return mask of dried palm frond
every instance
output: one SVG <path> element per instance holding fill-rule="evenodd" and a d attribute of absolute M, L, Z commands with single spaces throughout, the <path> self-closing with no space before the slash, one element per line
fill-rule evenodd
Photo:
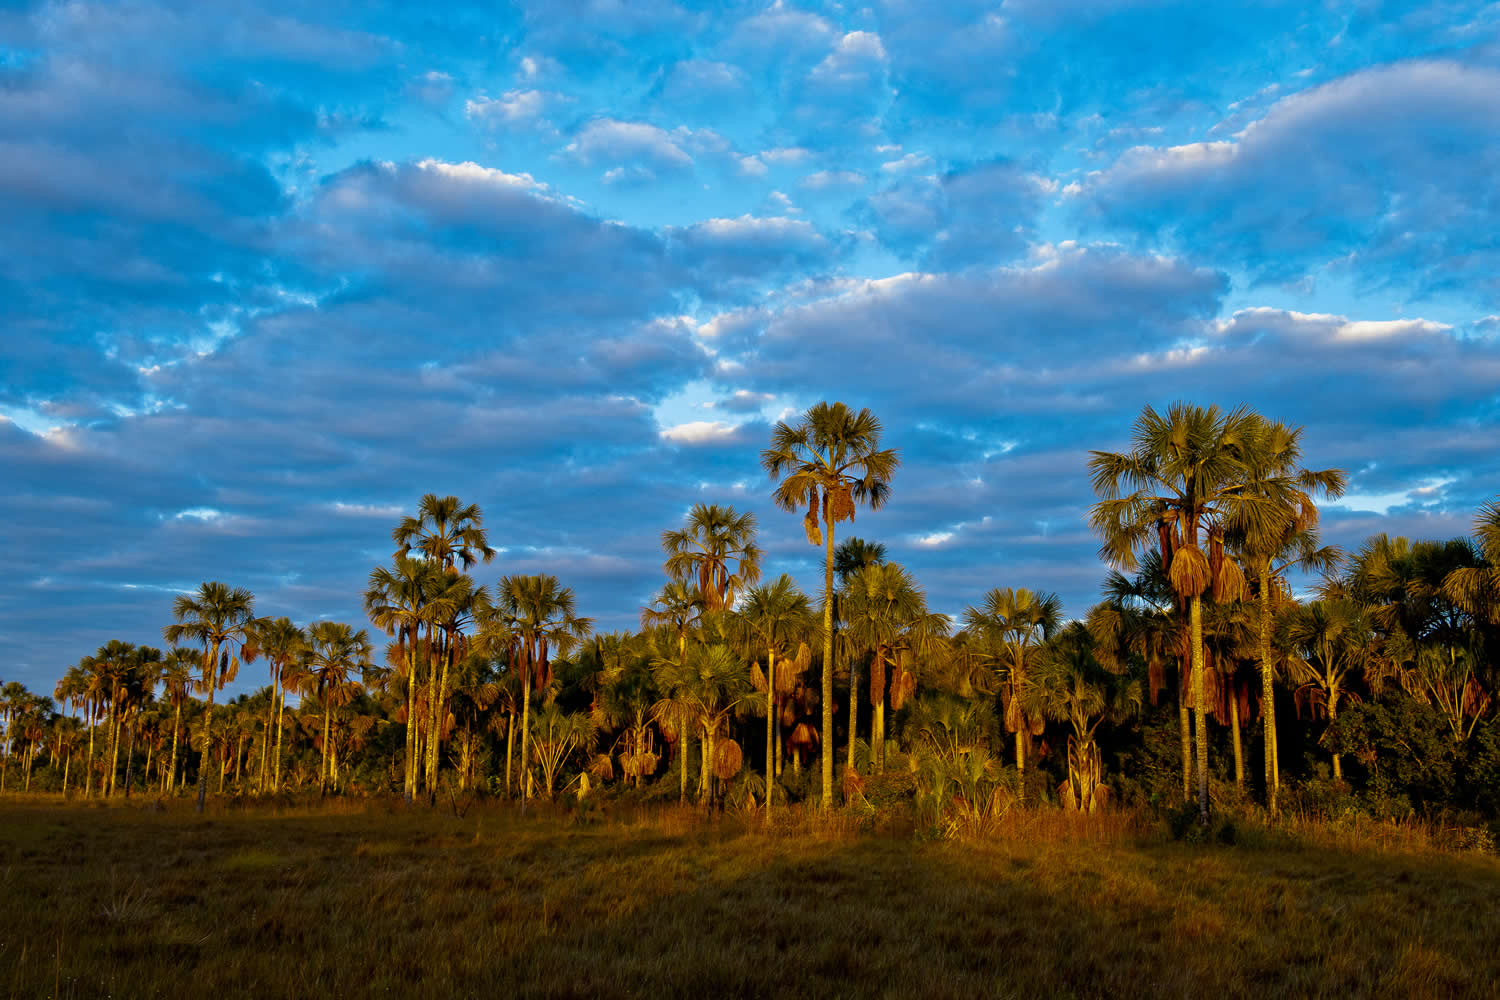
<path fill-rule="evenodd" d="M 822 545 L 823 539 L 818 520 L 814 512 L 810 510 L 805 516 L 803 520 L 804 529 L 807 540 L 810 545 L 817 546 Z"/>
<path fill-rule="evenodd" d="M 788 742 L 791 747 L 798 748 L 814 749 L 819 745 L 820 740 L 815 729 L 809 723 L 804 722 L 798 724 L 790 735 Z"/>
<path fill-rule="evenodd" d="M 743 764 L 743 754 L 739 745 L 734 739 L 726 739 L 715 748 L 714 759 L 714 773 L 720 780 L 729 780 L 739 773 Z"/>
<path fill-rule="evenodd" d="M 799 674 L 807 670 L 811 663 L 812 651 L 806 642 L 801 642 L 799 646 L 794 663 L 795 667 L 795 671 Z"/>
<path fill-rule="evenodd" d="M 1197 546 L 1185 545 L 1174 553 L 1169 573 L 1170 582 L 1177 593 L 1186 596 L 1194 596 L 1201 595 L 1213 581 L 1208 559 Z"/>
<path fill-rule="evenodd" d="M 870 681 L 869 700 L 872 707 L 880 706 L 883 702 L 885 690 L 885 658 L 877 652 L 871 659 L 870 668 Z"/>
<path fill-rule="evenodd" d="M 855 516 L 855 506 L 852 496 L 852 492 L 849 486 L 842 483 L 830 491 L 829 498 L 832 520 L 836 523 L 846 520 L 853 521 Z"/>
<path fill-rule="evenodd" d="M 843 771 L 841 782 L 841 790 L 845 801 L 852 801 L 857 795 L 861 795 L 865 786 L 864 778 L 855 769 L 845 767 Z"/>
<path fill-rule="evenodd" d="M 757 691 L 762 693 L 766 691 L 768 687 L 767 679 L 758 660 L 753 662 L 750 676 L 753 688 Z"/>
<path fill-rule="evenodd" d="M 1214 577 L 1212 591 L 1214 600 L 1221 604 L 1245 599 L 1247 590 L 1245 578 L 1242 570 L 1235 560 L 1226 558 L 1221 563 Z"/>
<path fill-rule="evenodd" d="M 609 754 L 597 754 L 591 759 L 588 770 L 589 774 L 601 781 L 611 780 L 614 776 L 614 769 L 612 759 Z"/>
<path fill-rule="evenodd" d="M 789 700 L 781 705 L 779 717 L 780 724 L 784 727 L 790 727 L 796 724 L 798 717 L 797 705 L 793 701 Z"/>
<path fill-rule="evenodd" d="M 1011 696 L 1007 693 L 1004 697 L 1004 722 L 1006 730 L 1013 733 L 1020 730 L 1024 721 L 1020 706 L 1019 699 Z"/>

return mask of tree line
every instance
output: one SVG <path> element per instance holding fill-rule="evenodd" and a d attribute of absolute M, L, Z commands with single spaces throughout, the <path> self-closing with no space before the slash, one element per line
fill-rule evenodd
<path fill-rule="evenodd" d="M 800 515 L 808 542 L 823 551 L 823 589 L 808 595 L 787 575 L 764 581 L 755 514 L 696 503 L 681 526 L 662 532 L 663 583 L 632 632 L 600 632 L 577 611 L 573 591 L 552 575 L 509 575 L 481 584 L 479 568 L 495 559 L 479 505 L 430 494 L 393 528 L 393 558 L 370 573 L 363 606 L 384 647 L 349 623 L 257 617 L 252 593 L 215 581 L 174 599 L 161 650 L 114 640 L 67 668 L 49 699 L 13 683 L 0 687 L 4 784 L 94 796 L 194 794 L 201 811 L 211 783 L 240 795 L 400 792 L 408 802 L 471 791 L 523 798 L 605 794 L 773 811 L 785 802 L 909 809 L 942 830 L 982 829 L 1009 808 L 1046 803 L 1092 812 L 1110 799 L 1191 807 L 1204 822 L 1216 797 L 1254 800 L 1275 814 L 1288 787 L 1302 809 L 1332 803 L 1386 815 L 1454 809 L 1496 817 L 1500 804 L 1500 727 L 1493 712 L 1500 636 L 1500 500 L 1477 511 L 1474 537 L 1435 541 L 1375 536 L 1351 553 L 1321 543 L 1318 503 L 1342 496 L 1346 474 L 1302 465 L 1301 430 L 1252 412 L 1181 404 L 1141 413 L 1126 452 L 1091 452 L 1092 525 L 1108 568 L 1097 605 L 1065 622 L 1058 597 L 1004 580 L 954 617 L 931 610 L 921 583 L 877 542 L 836 537 L 860 510 L 887 504 L 900 463 L 872 412 L 821 402 L 793 423 L 779 422 L 761 458 L 777 508 Z M 215 698 L 246 664 L 264 664 L 267 686 L 216 706 Z M 1292 582 L 1316 575 L 1317 583 L 1299 595 Z"/>

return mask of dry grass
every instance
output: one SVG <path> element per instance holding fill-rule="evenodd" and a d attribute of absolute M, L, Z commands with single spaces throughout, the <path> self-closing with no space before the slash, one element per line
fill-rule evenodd
<path fill-rule="evenodd" d="M 585 826 L 541 809 L 523 817 L 507 806 L 474 806 L 464 816 L 374 804 L 193 814 L 184 802 L 167 811 L 0 800 L 0 994 L 13 997 L 464 996 L 1064 996 L 1495 996 L 1500 978 L 1500 865 L 1494 858 L 1320 841 L 1305 831 L 1245 831 L 1236 847 L 1173 844 L 1128 815 L 1089 820 L 1043 812 L 1015 815 L 983 845 L 920 841 L 908 831 L 861 832 L 852 820 L 825 824 L 791 811 L 771 834 L 729 818 L 706 820 L 690 810 L 622 813 Z"/>

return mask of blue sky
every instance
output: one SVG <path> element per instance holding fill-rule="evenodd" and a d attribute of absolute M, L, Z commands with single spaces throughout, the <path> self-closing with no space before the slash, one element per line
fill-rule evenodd
<path fill-rule="evenodd" d="M 555 572 L 603 627 L 628 627 L 661 579 L 658 537 L 696 501 L 731 503 L 760 517 L 770 565 L 815 586 L 817 561 L 794 516 L 776 512 L 757 459 L 774 421 L 826 398 L 874 409 L 903 460 L 888 509 L 860 515 L 854 529 L 915 570 L 936 608 L 955 613 L 995 585 L 1058 591 L 1073 614 L 1094 601 L 1103 572 L 1087 529 L 1086 451 L 1123 448 L 1140 408 L 1178 400 L 1249 406 L 1304 427 L 1307 463 L 1348 469 L 1352 495 L 1324 518 L 1329 539 L 1349 546 L 1378 531 L 1439 538 L 1467 533 L 1477 504 L 1500 493 L 1500 187 L 1500 6 L 1480 3 L 1080 2 L 681 5 L 653 0 L 420 9 L 406 5 L 0 3 L 0 488 L 11 529 L 0 593 L 0 677 L 47 690 L 65 667 L 110 637 L 159 644 L 173 594 L 214 578 L 254 590 L 262 613 L 357 621 L 367 572 L 390 555 L 389 529 L 427 491 L 480 502 L 500 557 L 478 574 Z"/>

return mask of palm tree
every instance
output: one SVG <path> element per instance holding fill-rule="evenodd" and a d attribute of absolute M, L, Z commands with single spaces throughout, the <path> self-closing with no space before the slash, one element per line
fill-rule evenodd
<path fill-rule="evenodd" d="M 1290 505 L 1293 485 L 1288 477 L 1256 476 L 1254 450 L 1262 441 L 1261 418 L 1244 407 L 1224 414 L 1215 406 L 1199 407 L 1177 402 L 1163 416 L 1147 406 L 1133 427 L 1133 449 L 1127 453 L 1091 452 L 1089 467 L 1094 491 L 1101 499 L 1090 511 L 1091 528 L 1104 539 L 1099 555 L 1115 566 L 1134 569 L 1139 554 L 1157 545 L 1177 598 L 1187 604 L 1192 697 L 1196 726 L 1196 749 L 1200 823 L 1208 823 L 1207 734 L 1204 701 L 1201 595 L 1211 589 L 1216 600 L 1236 599 L 1243 590 L 1243 576 L 1234 560 L 1223 558 L 1224 532 L 1230 527 L 1254 535 L 1268 534 Z M 1242 487 L 1253 477 L 1259 485 L 1252 493 Z M 1207 541 L 1207 554 L 1199 544 Z"/>
<path fill-rule="evenodd" d="M 321 790 L 326 793 L 333 777 L 330 765 L 331 728 L 336 702 L 347 703 L 350 671 L 368 669 L 372 648 L 366 629 L 355 631 L 348 624 L 332 621 L 319 621 L 310 626 L 304 660 L 306 694 L 316 694 L 322 707 L 323 725 L 322 766 L 320 770 Z"/>
<path fill-rule="evenodd" d="M 771 584 L 754 587 L 748 591 L 743 606 L 739 609 L 737 617 L 755 649 L 766 651 L 767 665 L 764 681 L 766 698 L 766 821 L 771 821 L 774 780 L 774 765 L 777 676 L 777 658 L 788 658 L 812 625 L 813 618 L 810 602 L 787 574 L 783 574 Z"/>
<path fill-rule="evenodd" d="M 886 559 L 886 546 L 880 543 L 870 542 L 853 536 L 838 545 L 834 555 L 835 573 L 843 584 L 847 585 L 852 577 L 867 566 L 884 563 Z"/>
<path fill-rule="evenodd" d="M 475 504 L 464 505 L 455 495 L 440 498 L 430 492 L 420 500 L 417 517 L 405 516 L 391 534 L 399 547 L 395 555 L 398 559 L 408 557 L 413 548 L 419 549 L 425 558 L 453 573 L 456 559 L 466 572 L 479 558 L 488 564 L 494 557 L 497 551 L 488 545 L 481 508 Z"/>
<path fill-rule="evenodd" d="M 553 795 L 557 776 L 568 759 L 575 751 L 588 748 L 592 743 L 595 732 L 594 725 L 586 713 L 566 714 L 554 703 L 544 706 L 530 721 L 529 742 L 535 747 L 537 762 L 542 775 L 545 796 L 549 801 Z"/>
<path fill-rule="evenodd" d="M 755 545 L 756 521 L 753 513 L 738 514 L 733 507 L 698 503 L 691 508 L 684 528 L 662 532 L 661 543 L 667 557 L 664 569 L 673 580 L 695 584 L 707 611 L 720 611 L 734 606 L 737 593 L 760 580 L 761 549 Z"/>
<path fill-rule="evenodd" d="M 1068 740 L 1068 807 L 1091 813 L 1098 805 L 1098 790 L 1102 782 L 1101 761 L 1095 737 L 1099 724 L 1133 715 L 1140 709 L 1142 695 L 1140 682 L 1108 671 L 1094 655 L 1096 643 L 1087 626 L 1075 621 L 1042 647 L 1018 694 L 1027 714 L 1070 724 Z"/>
<path fill-rule="evenodd" d="M 711 801 L 713 797 L 713 780 L 721 759 L 716 755 L 716 740 L 729 717 L 749 698 L 751 682 L 743 663 L 727 645 L 694 646 L 683 659 L 657 659 L 652 666 L 653 677 L 658 689 L 669 695 L 658 704 L 659 717 L 671 716 L 679 728 L 689 721 L 698 729 L 703 748 L 700 777 L 700 801 Z"/>
<path fill-rule="evenodd" d="M 371 572 L 364 598 L 364 607 L 373 624 L 397 639 L 407 681 L 406 708 L 404 794 L 408 806 L 414 800 L 420 773 L 418 767 L 418 722 L 417 695 L 419 650 L 423 625 L 430 627 L 438 620 L 440 610 L 432 601 L 441 588 L 444 571 L 435 563 L 397 555 L 393 567 L 378 567 Z"/>
<path fill-rule="evenodd" d="M 1296 652 L 1290 664 L 1302 683 L 1297 692 L 1300 702 L 1305 697 L 1315 712 L 1321 710 L 1331 726 L 1337 718 L 1339 706 L 1346 696 L 1351 675 L 1364 670 L 1374 657 L 1374 635 L 1364 611 L 1350 600 L 1321 600 L 1292 610 L 1282 624 L 1286 643 Z M 1332 752 L 1333 780 L 1342 781 L 1341 755 Z"/>
<path fill-rule="evenodd" d="M 169 651 L 163 664 L 162 677 L 165 698 L 173 705 L 174 714 L 169 772 L 164 790 L 169 793 L 175 789 L 182 710 L 193 684 L 193 670 L 202 662 L 202 654 L 189 649 L 178 647 Z"/>
<path fill-rule="evenodd" d="M 884 505 L 890 495 L 889 482 L 900 463 L 896 450 L 880 449 L 881 422 L 866 408 L 856 414 L 844 404 L 821 402 L 809 409 L 794 427 L 779 420 L 773 431 L 771 447 L 762 452 L 762 464 L 771 479 L 779 480 L 772 498 L 782 510 L 795 511 L 805 506 L 804 527 L 809 543 L 825 545 L 822 701 L 822 808 L 833 808 L 833 627 L 835 524 L 854 519 L 857 504 L 862 502 L 877 510 Z"/>
<path fill-rule="evenodd" d="M 1492 624 L 1500 624 L 1500 498 L 1482 504 L 1475 519 L 1475 545 L 1483 561 L 1482 565 L 1455 568 L 1443 581 L 1443 588 L 1447 596 L 1468 613 Z"/>
<path fill-rule="evenodd" d="M 680 580 L 672 580 L 667 583 L 650 605 L 642 609 L 640 618 L 642 629 L 670 627 L 677 642 L 679 657 L 684 656 L 687 638 L 694 626 L 701 622 L 708 603 L 702 592 L 687 582 Z"/>
<path fill-rule="evenodd" d="M 252 662 L 259 656 L 266 657 L 272 686 L 272 695 L 265 729 L 269 737 L 274 719 L 274 753 L 267 753 L 270 739 L 263 740 L 259 787 L 264 792 L 268 780 L 273 791 L 279 791 L 282 759 L 283 731 L 287 670 L 306 654 L 308 638 L 306 633 L 286 616 L 270 620 L 263 620 L 250 633 L 244 649 L 245 662 Z"/>
<path fill-rule="evenodd" d="M 494 609 L 485 610 L 485 615 L 498 614 L 510 638 L 507 662 L 523 679 L 521 770 L 524 798 L 530 798 L 529 768 L 530 698 L 533 689 L 544 690 L 551 682 L 550 652 L 564 657 L 592 631 L 593 620 L 576 615 L 574 594 L 571 588 L 561 587 L 556 576 L 543 575 L 501 577 Z"/>
<path fill-rule="evenodd" d="M 1249 571 L 1258 606 L 1258 654 L 1260 665 L 1265 758 L 1264 765 L 1268 811 L 1276 814 L 1279 780 L 1274 694 L 1274 667 L 1271 643 L 1275 597 L 1286 589 L 1285 575 L 1291 568 L 1331 571 L 1341 556 L 1336 548 L 1320 547 L 1317 530 L 1318 511 L 1313 498 L 1318 491 L 1332 500 L 1342 496 L 1347 482 L 1344 472 L 1334 469 L 1311 471 L 1300 466 L 1302 428 L 1293 428 L 1279 421 L 1261 420 L 1258 426 L 1260 441 L 1245 454 L 1247 471 L 1243 488 L 1276 504 L 1272 511 L 1243 525 L 1235 525 L 1231 536 Z"/>
<path fill-rule="evenodd" d="M 869 698 L 873 713 L 870 744 L 873 772 L 883 774 L 885 758 L 885 704 L 887 688 L 899 691 L 902 699 L 910 696 L 915 686 L 915 677 L 908 668 L 911 655 L 926 656 L 936 650 L 950 629 L 948 617 L 928 611 L 925 594 L 913 576 L 899 564 L 870 563 L 865 564 L 850 580 L 844 604 L 845 636 L 850 645 L 869 654 Z M 848 769 L 855 770 L 855 733 L 857 721 L 858 666 L 851 658 Z"/>
<path fill-rule="evenodd" d="M 1024 802 L 1026 749 L 1033 734 L 1033 727 L 1042 720 L 1039 716 L 1028 717 L 1021 695 L 1026 684 L 1027 673 L 1032 655 L 1058 629 L 1061 613 L 1061 601 L 1055 593 L 1032 593 L 1026 589 L 995 588 L 986 594 L 981 608 L 967 607 L 964 614 L 965 629 L 984 637 L 991 660 L 995 663 L 1006 686 L 1004 722 L 1007 729 L 1015 734 L 1015 749 L 1019 788 Z"/>
<path fill-rule="evenodd" d="M 204 648 L 200 687 L 208 696 L 203 725 L 204 735 L 199 768 L 197 811 L 203 813 L 206 799 L 212 713 L 215 692 L 235 677 L 239 662 L 234 653 L 234 645 L 243 643 L 254 623 L 254 595 L 242 588 L 231 588 L 220 582 L 203 582 L 197 595 L 180 595 L 173 601 L 173 615 L 177 623 L 163 627 L 163 637 L 167 643 L 175 645 L 185 640 L 200 642 Z"/>

